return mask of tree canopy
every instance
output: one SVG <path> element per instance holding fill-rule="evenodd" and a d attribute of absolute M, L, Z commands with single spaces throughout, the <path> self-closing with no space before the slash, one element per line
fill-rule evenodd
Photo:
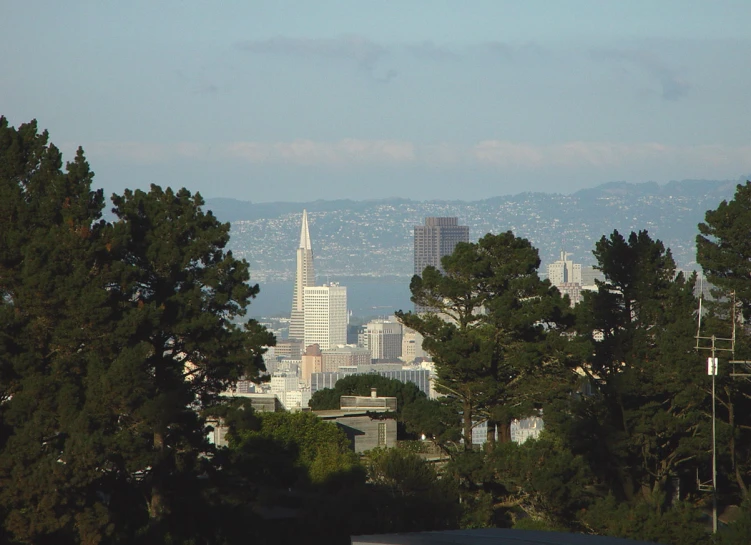
<path fill-rule="evenodd" d="M 199 194 L 152 185 L 148 191 L 128 190 L 111 197 L 113 220 L 103 220 L 104 194 L 93 188 L 93 174 L 80 148 L 69 163 L 34 121 L 15 128 L 0 116 L 0 543 L 58 545 L 290 543 L 303 540 L 347 543 L 348 535 L 486 526 L 567 530 L 678 544 L 707 543 L 709 497 L 704 486 L 711 467 L 711 387 L 696 345 L 696 275 L 677 272 L 670 250 L 643 230 L 602 236 L 592 253 L 604 280 L 576 308 L 539 274 L 539 254 L 529 241 L 510 232 L 483 236 L 477 243 L 457 245 L 440 270 L 430 267 L 411 281 L 412 300 L 424 313 L 398 312 L 401 322 L 422 334 L 436 365 L 439 399 L 428 399 L 416 386 L 374 375 L 350 376 L 312 397 L 313 409 L 338 408 L 340 395 L 380 395 L 397 397 L 402 431 L 429 436 L 442 450 L 419 448 L 403 441 L 398 448 L 355 455 L 341 429 L 308 413 L 255 413 L 249 399 L 221 397 L 241 377 L 262 382 L 264 348 L 274 344 L 274 337 L 244 312 L 260 288 L 249 284 L 248 264 L 228 252 L 229 226 L 216 220 Z M 704 307 L 702 331 L 711 336 L 736 331 L 734 358 L 751 360 L 748 321 L 751 316 L 751 182 L 737 187 L 736 197 L 707 212 L 697 238 L 697 259 L 715 288 L 713 305 Z M 737 520 L 710 542 L 737 545 L 751 540 L 748 488 L 751 477 L 751 374 L 731 371 L 724 357 L 716 381 L 719 505 L 735 509 Z M 521 444 L 509 442 L 512 420 L 541 414 L 546 430 Z M 218 447 L 207 442 L 208 424 L 229 426 L 229 447 Z M 487 422 L 489 433 L 482 449 L 472 443 L 473 428 Z"/>
<path fill-rule="evenodd" d="M 414 276 L 410 285 L 413 303 L 429 311 L 420 313 L 396 313 L 405 325 L 419 332 L 425 338 L 423 346 L 434 359 L 438 376 L 437 390 L 446 395 L 444 402 L 456 404 L 455 411 L 462 415 L 461 434 L 466 449 L 471 448 L 473 427 L 487 420 L 493 439 L 497 423 L 504 441 L 510 440 L 509 427 L 512 419 L 532 414 L 546 396 L 542 392 L 569 383 L 573 378 L 568 365 L 572 355 L 566 352 L 566 346 L 553 340 L 571 324 L 568 302 L 546 281 L 541 281 L 537 274 L 540 263 L 537 250 L 526 240 L 507 232 L 497 235 L 486 234 L 477 244 L 462 243 L 457 245 L 454 253 L 441 259 L 445 274 L 433 267 L 427 267 L 421 276 Z"/>
<path fill-rule="evenodd" d="M 198 486 L 209 449 L 200 410 L 218 402 L 218 394 L 243 375 L 255 379 L 263 368 L 261 347 L 273 344 L 273 337 L 252 320 L 241 327 L 234 324 L 259 288 L 248 284 L 248 265 L 225 250 L 230 228 L 203 210 L 200 195 L 153 186 L 149 192 L 135 191 L 113 196 L 115 222 L 102 221 L 103 192 L 91 190 L 93 176 L 81 150 L 63 170 L 61 154 L 33 122 L 14 129 L 0 117 L 0 237 L 0 317 L 2 324 L 0 371 L 0 507 L 4 512 L 5 528 L 15 540 L 33 543 L 49 540 L 58 543 L 134 539 L 141 524 L 155 540 L 179 518 L 176 499 Z"/>
<path fill-rule="evenodd" d="M 410 382 L 405 382 L 375 374 L 359 374 L 345 377 L 337 381 L 333 388 L 325 388 L 314 393 L 309 403 L 310 408 L 314 410 L 327 410 L 340 409 L 340 396 L 371 396 L 371 389 L 375 388 L 379 397 L 397 397 L 397 412 L 400 416 L 403 409 L 419 399 L 426 399 L 425 394 L 414 384 Z"/>

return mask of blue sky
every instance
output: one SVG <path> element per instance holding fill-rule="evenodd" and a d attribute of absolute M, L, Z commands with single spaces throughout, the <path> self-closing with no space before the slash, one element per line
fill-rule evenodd
<path fill-rule="evenodd" d="M 530 190 L 566 193 L 613 180 L 664 182 L 689 178 L 734 179 L 751 174 L 751 40 L 747 35 L 751 1 L 468 1 L 222 1 L 194 0 L 146 2 L 0 0 L 0 111 L 14 126 L 35 117 L 67 155 L 82 145 L 97 175 L 95 182 L 109 193 L 156 184 L 198 190 L 206 197 L 228 197 L 256 201 L 402 197 L 428 199 L 476 199 Z"/>

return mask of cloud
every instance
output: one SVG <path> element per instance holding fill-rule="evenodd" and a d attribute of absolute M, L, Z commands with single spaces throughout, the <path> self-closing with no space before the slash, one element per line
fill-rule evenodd
<path fill-rule="evenodd" d="M 603 170 L 639 165 L 678 164 L 699 167 L 711 166 L 732 169 L 751 169 L 751 145 L 738 146 L 705 145 L 683 146 L 674 146 L 655 142 L 625 143 L 574 141 L 546 146 L 491 140 L 478 142 L 471 150 L 471 155 L 478 163 L 490 166 L 527 169 L 531 170 L 543 167 L 570 168 L 593 168 Z"/>
<path fill-rule="evenodd" d="M 327 39 L 277 37 L 264 40 L 248 40 L 236 43 L 238 49 L 252 53 L 310 57 L 319 57 L 333 59 L 339 59 L 353 62 L 360 68 L 371 72 L 376 65 L 387 53 L 386 48 L 361 36 L 353 34 Z"/>
<path fill-rule="evenodd" d="M 619 168 L 648 165 L 680 165 L 699 168 L 718 167 L 734 171 L 751 169 L 751 145 L 739 146 L 706 145 L 692 146 L 673 146 L 655 142 L 629 143 L 574 141 L 542 146 L 528 143 L 499 140 L 484 140 L 468 146 L 447 143 L 421 144 L 400 140 L 374 140 L 347 138 L 336 141 L 322 141 L 300 139 L 284 142 L 268 142 L 246 141 L 209 144 L 190 142 L 160 144 L 145 142 L 92 142 L 84 146 L 88 157 L 99 159 L 103 158 L 136 164 L 167 163 L 174 160 L 217 161 L 240 161 L 250 164 L 340 167 L 357 166 L 401 166 L 416 165 L 428 167 L 483 167 L 491 169 L 537 171 L 545 168 L 574 169 L 583 168 L 617 172 Z"/>
<path fill-rule="evenodd" d="M 628 50 L 605 49 L 593 51 L 592 56 L 596 59 L 608 61 L 615 61 L 622 64 L 627 64 L 636 67 L 648 76 L 657 81 L 661 88 L 661 95 L 664 100 L 675 101 L 686 96 L 690 90 L 691 86 L 686 80 L 679 76 L 675 70 L 669 66 L 655 53 L 643 50 Z"/>
<path fill-rule="evenodd" d="M 540 148 L 527 144 L 514 143 L 508 141 L 490 140 L 480 142 L 471 149 L 470 154 L 477 162 L 482 163 L 505 167 L 533 167 L 540 166 L 544 160 L 544 156 Z"/>
<path fill-rule="evenodd" d="M 409 68 L 402 65 L 398 71 L 393 65 L 405 60 L 411 60 L 421 63 L 456 63 L 462 61 L 503 59 L 508 60 L 516 56 L 526 54 L 540 55 L 545 51 L 533 43 L 514 46 L 501 42 L 489 42 L 468 46 L 453 46 L 438 44 L 430 40 L 418 42 L 379 43 L 357 34 L 347 34 L 334 38 L 296 38 L 281 36 L 260 40 L 247 40 L 234 43 L 238 50 L 257 55 L 271 55 L 302 59 L 323 59 L 350 64 L 370 76 L 373 81 L 379 83 L 389 83 Z"/>
<path fill-rule="evenodd" d="M 250 142 L 240 142 L 229 144 L 223 148 L 222 153 L 229 158 L 243 159 L 255 163 L 269 163 L 308 165 L 339 165 L 381 163 L 401 163 L 415 161 L 415 145 L 409 142 L 390 140 L 377 140 L 345 139 L 335 142 L 323 142 L 299 139 L 291 142 L 280 142 L 269 144 Z"/>
<path fill-rule="evenodd" d="M 440 61 L 455 60 L 460 57 L 459 53 L 447 47 L 437 45 L 431 41 L 425 41 L 419 43 L 407 44 L 402 47 L 408 54 L 418 59 L 423 60 Z"/>

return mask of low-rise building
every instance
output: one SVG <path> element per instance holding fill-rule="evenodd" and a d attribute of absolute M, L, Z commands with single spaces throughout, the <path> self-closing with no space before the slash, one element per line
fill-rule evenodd
<path fill-rule="evenodd" d="M 376 389 L 371 389 L 371 396 L 341 396 L 340 401 L 340 410 L 313 411 L 319 418 L 336 423 L 344 432 L 350 440 L 351 446 L 355 452 L 360 453 L 376 448 L 388 448 L 395 447 L 397 443 L 397 428 L 394 413 L 397 407 L 396 397 L 378 397 Z"/>

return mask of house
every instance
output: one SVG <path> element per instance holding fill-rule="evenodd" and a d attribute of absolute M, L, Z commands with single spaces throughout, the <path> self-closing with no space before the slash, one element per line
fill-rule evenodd
<path fill-rule="evenodd" d="M 397 406 L 395 397 L 378 397 L 376 390 L 372 388 L 370 396 L 340 396 L 340 410 L 327 410 L 313 411 L 319 418 L 336 423 L 345 433 L 350 440 L 352 448 L 357 454 L 379 447 L 388 448 L 395 447 L 397 443 L 397 430 L 395 413 Z"/>

